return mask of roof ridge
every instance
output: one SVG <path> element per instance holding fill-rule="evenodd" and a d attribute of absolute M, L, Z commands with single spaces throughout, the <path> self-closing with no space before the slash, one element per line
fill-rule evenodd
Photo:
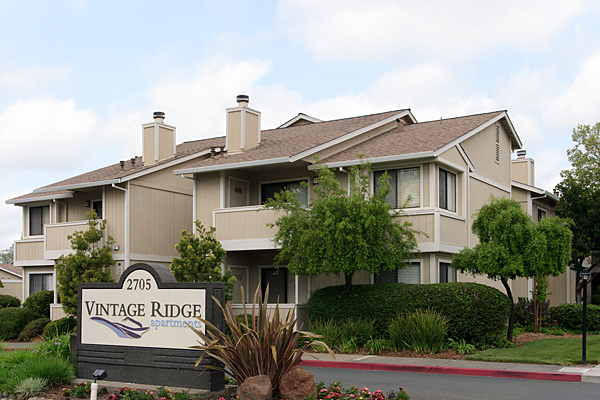
<path fill-rule="evenodd" d="M 498 113 L 507 112 L 507 110 L 499 110 L 495 111 L 485 112 L 455 117 L 451 117 L 447 118 L 440 117 L 443 121 L 447 121 L 449 120 L 465 118 L 484 115 L 489 114 L 493 114 Z M 438 122 L 441 120 L 437 119 L 433 119 L 435 120 L 430 120 L 426 121 L 418 122 L 415 124 L 410 124 L 413 125 L 422 124 L 434 122 Z"/>

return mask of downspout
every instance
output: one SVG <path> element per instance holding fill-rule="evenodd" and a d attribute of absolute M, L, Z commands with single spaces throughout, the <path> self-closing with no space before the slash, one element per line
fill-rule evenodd
<path fill-rule="evenodd" d="M 130 210 L 129 203 L 130 205 L 129 198 L 129 182 L 127 189 L 117 186 L 113 182 L 112 187 L 125 192 L 124 207 L 124 225 L 125 242 L 124 246 L 125 258 L 125 270 L 129 266 L 130 262 Z"/>

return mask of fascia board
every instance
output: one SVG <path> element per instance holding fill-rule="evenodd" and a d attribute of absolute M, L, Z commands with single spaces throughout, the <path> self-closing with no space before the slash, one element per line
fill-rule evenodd
<path fill-rule="evenodd" d="M 83 188 L 94 187 L 102 186 L 107 185 L 114 183 L 119 183 L 122 181 L 119 179 L 109 179 L 111 180 L 97 181 L 91 182 L 71 185 L 59 186 L 48 188 L 41 188 L 33 190 L 34 193 L 42 193 L 55 191 L 62 190 L 71 190 Z"/>
<path fill-rule="evenodd" d="M 158 125 L 160 127 L 164 127 L 169 128 L 175 130 L 176 128 L 177 127 L 173 126 L 167 124 L 155 122 L 151 122 L 151 123 L 142 124 L 142 128 L 151 127 Z"/>
<path fill-rule="evenodd" d="M 22 279 L 22 275 L 20 275 L 17 273 L 2 267 L 0 267 L 0 270 L 5 271 L 5 272 L 13 275 Z"/>
<path fill-rule="evenodd" d="M 545 190 L 532 186 L 524 184 L 520 182 L 515 181 L 511 181 L 511 185 L 520 188 L 524 190 L 526 190 L 539 194 L 544 194 L 548 193 Z"/>
<path fill-rule="evenodd" d="M 192 168 L 177 170 L 173 171 L 175 175 L 201 173 L 216 171 L 228 170 L 259 166 L 290 163 L 291 161 L 289 157 L 279 157 L 281 158 L 266 159 L 243 162 L 202 167 Z"/>
<path fill-rule="evenodd" d="M 504 112 L 504 113 L 506 117 L 507 125 L 508 125 L 515 140 L 518 146 L 517 149 L 522 149 L 523 147 L 523 145 L 518 135 L 510 118 L 506 112 Z"/>
<path fill-rule="evenodd" d="M 504 118 L 508 118 L 506 112 L 502 112 L 502 113 L 491 119 L 482 124 L 449 143 L 434 151 L 436 157 L 453 147 L 468 139 L 494 123 Z"/>
<path fill-rule="evenodd" d="M 378 127 L 394 121 L 410 114 L 408 110 L 399 113 L 387 118 L 372 124 L 329 141 L 320 145 L 307 150 L 297 154 L 290 157 L 290 161 L 293 162 L 306 157 L 335 145 L 342 143 L 347 140 L 351 139 L 359 135 L 374 129 L 378 128 Z"/>
<path fill-rule="evenodd" d="M 210 149 L 207 149 L 181 158 L 172 160 L 163 164 L 157 165 L 121 178 L 121 182 L 129 181 L 155 172 L 187 161 L 193 160 L 193 159 L 210 153 Z"/>
<path fill-rule="evenodd" d="M 300 113 L 300 114 L 281 125 L 277 127 L 277 129 L 286 128 L 288 127 L 299 120 L 304 120 L 309 121 L 314 123 L 323 122 L 322 120 L 312 117 L 302 113 Z"/>
<path fill-rule="evenodd" d="M 466 153 L 463 148 L 462 145 L 458 144 L 457 147 L 458 150 L 463 159 L 467 164 L 470 172 L 474 172 L 475 170 L 474 166 Z"/>
<path fill-rule="evenodd" d="M 420 159 L 435 158 L 434 152 L 430 151 L 429 152 L 411 153 L 409 154 L 369 158 L 365 159 L 342 161 L 341 162 L 327 163 L 321 164 L 329 168 L 333 168 L 356 165 L 360 165 L 360 163 L 371 163 L 371 164 L 388 162 L 409 160 Z M 311 165 L 307 168 L 310 170 L 315 170 L 320 167 L 317 165 Z"/>
<path fill-rule="evenodd" d="M 19 204 L 30 203 L 40 201 L 50 200 L 57 199 L 72 198 L 73 194 L 71 193 L 69 194 L 65 194 L 51 195 L 32 198 L 21 199 L 15 200 L 6 200 L 5 203 L 8 204 Z"/>

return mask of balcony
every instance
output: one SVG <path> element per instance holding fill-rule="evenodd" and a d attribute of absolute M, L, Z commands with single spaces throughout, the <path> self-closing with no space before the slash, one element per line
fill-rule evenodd
<path fill-rule="evenodd" d="M 216 228 L 216 236 L 226 250 L 249 250 L 274 249 L 272 239 L 278 228 L 269 228 L 266 224 L 275 222 L 279 217 L 274 210 L 266 210 L 261 206 L 249 206 L 247 207 L 237 207 L 213 210 L 213 224 Z"/>
<path fill-rule="evenodd" d="M 88 221 L 76 221 L 70 222 L 48 224 L 44 225 L 44 229 L 45 233 L 44 238 L 44 259 L 57 259 L 62 255 L 71 253 L 72 252 L 70 240 L 67 237 L 77 231 L 84 231 L 88 229 Z"/>
<path fill-rule="evenodd" d="M 14 254 L 14 266 L 21 266 L 35 264 L 34 262 L 44 260 L 44 236 L 38 236 L 36 237 L 28 238 L 15 241 Z"/>

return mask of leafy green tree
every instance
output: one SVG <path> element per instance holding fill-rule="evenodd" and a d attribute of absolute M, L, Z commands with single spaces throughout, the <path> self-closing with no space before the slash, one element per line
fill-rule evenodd
<path fill-rule="evenodd" d="M 332 274 L 339 276 L 343 274 L 347 292 L 351 290 L 352 279 L 359 271 L 367 271 L 372 274 L 385 270 L 406 267 L 406 261 L 417 252 L 416 230 L 412 229 L 412 224 L 399 218 L 402 212 L 392 210 L 385 197 L 391 192 L 388 175 L 384 174 L 378 183 L 379 189 L 372 197 L 369 192 L 369 165 L 363 164 L 350 168 L 348 180 L 352 183 L 350 193 L 340 187 L 333 171 L 318 164 L 317 173 L 318 185 L 314 185 L 314 195 L 307 207 L 301 205 L 293 192 L 285 191 L 275 194 L 274 198 L 267 201 L 265 207 L 283 213 L 276 222 L 270 225 L 279 227 L 273 241 L 280 246 L 280 251 L 274 260 L 276 264 L 287 263 L 287 268 L 295 274 L 302 275 Z"/>
<path fill-rule="evenodd" d="M 562 181 L 555 187 L 560 196 L 555 210 L 556 214 L 563 218 L 567 218 L 573 221 L 572 225 L 573 235 L 571 263 L 580 272 L 584 261 L 589 256 L 593 250 L 600 250 L 600 192 L 600 122 L 592 126 L 588 125 L 579 125 L 573 132 L 572 138 L 575 143 L 575 147 L 567 151 L 568 158 L 571 163 L 572 168 L 561 171 Z"/>
<path fill-rule="evenodd" d="M 173 259 L 170 268 L 178 282 L 225 282 L 226 300 L 229 301 L 232 299 L 232 295 L 236 280 L 229 269 L 222 275 L 222 266 L 225 261 L 226 252 L 216 238 L 215 232 L 215 228 L 211 226 L 209 230 L 205 229 L 199 220 L 195 220 L 196 235 L 182 231 L 182 236 L 175 248 L 179 253 L 181 257 Z"/>
<path fill-rule="evenodd" d="M 58 285 L 57 289 L 64 311 L 72 315 L 77 315 L 78 301 L 78 284 L 86 282 L 112 282 L 111 267 L 115 264 L 112 255 L 113 237 L 107 236 L 104 245 L 100 246 L 100 241 L 105 238 L 106 220 L 98 220 L 96 212 L 92 211 L 85 214 L 88 221 L 88 231 L 77 231 L 67 237 L 71 242 L 71 247 L 75 252 L 59 257 L 56 262 L 56 268 Z"/>
<path fill-rule="evenodd" d="M 559 218 L 545 218 L 536 223 L 524 212 L 517 201 L 504 198 L 492 197 L 490 202 L 479 209 L 472 226 L 472 231 L 479 237 L 479 243 L 473 248 L 465 248 L 454 256 L 452 264 L 457 270 L 475 275 L 486 275 L 489 279 L 501 281 L 511 302 L 511 311 L 507 335 L 507 339 L 512 341 L 515 312 L 514 301 L 509 281 L 520 277 L 531 278 L 538 276 L 557 276 L 565 271 L 570 255 L 572 234 L 567 225 L 566 221 Z"/>
<path fill-rule="evenodd" d="M 14 259 L 14 244 L 7 249 L 0 249 L 0 263 L 5 264 L 9 264 L 13 263 Z"/>

